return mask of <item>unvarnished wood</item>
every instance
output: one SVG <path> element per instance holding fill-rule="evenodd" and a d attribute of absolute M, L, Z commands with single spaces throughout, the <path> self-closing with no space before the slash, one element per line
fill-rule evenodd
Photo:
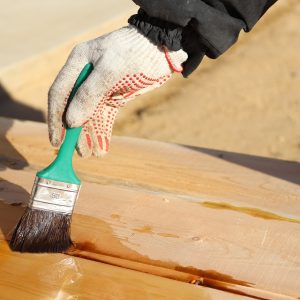
<path fill-rule="evenodd" d="M 227 200 L 238 205 L 244 206 L 248 205 L 292 217 L 298 217 L 300 213 L 300 208 L 297 204 L 299 199 L 300 171 L 300 163 L 283 161 L 199 148 L 131 138 L 114 137 L 110 152 L 104 159 L 92 158 L 82 160 L 76 156 L 74 162 L 77 172 L 85 179 L 103 184 L 110 183 L 143 187 L 149 190 L 167 192 L 178 195 L 183 194 L 183 197 L 188 195 L 207 200 Z M 0 135 L 5 136 L 0 145 L 0 150 L 3 157 L 15 159 L 22 161 L 26 160 L 27 164 L 37 168 L 43 167 L 54 159 L 56 152 L 49 144 L 46 125 L 29 122 L 14 121 L 0 117 Z"/>
<path fill-rule="evenodd" d="M 183 281 L 198 280 L 202 284 L 220 289 L 240 292 L 267 299 L 289 299 L 300 294 L 299 248 L 300 244 L 299 192 L 297 163 L 273 162 L 270 169 L 270 161 L 257 158 L 250 158 L 227 153 L 224 157 L 218 157 L 211 151 L 127 138 L 115 138 L 111 154 L 102 160 L 76 160 L 76 166 L 85 180 L 81 195 L 75 210 L 72 229 L 77 248 L 68 254 L 84 257 Z M 3 202 L 20 202 L 28 196 L 34 176 L 34 169 L 39 165 L 46 165 L 54 154 L 47 143 L 45 126 L 29 123 L 14 122 L 1 146 L 2 168 L 6 168 L 1 174 L 3 188 L 0 195 Z M 22 207 L 4 204 L 1 229 L 6 236 L 22 211 Z M 26 170 L 12 170 L 20 167 Z M 269 175 L 273 169 L 274 176 Z M 10 147 L 12 151 L 4 151 Z"/>

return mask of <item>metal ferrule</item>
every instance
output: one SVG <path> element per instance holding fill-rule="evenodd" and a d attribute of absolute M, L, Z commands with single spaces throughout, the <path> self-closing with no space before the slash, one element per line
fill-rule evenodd
<path fill-rule="evenodd" d="M 32 209 L 46 210 L 60 213 L 65 214 L 72 214 L 73 209 L 76 201 L 78 197 L 80 189 L 80 185 L 66 183 L 47 179 L 36 177 L 33 187 L 30 200 L 28 207 Z"/>

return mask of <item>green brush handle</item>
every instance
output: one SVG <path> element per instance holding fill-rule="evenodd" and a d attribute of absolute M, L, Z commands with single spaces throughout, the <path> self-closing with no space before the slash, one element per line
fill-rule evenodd
<path fill-rule="evenodd" d="M 65 138 L 60 148 L 57 156 L 55 160 L 47 167 L 36 174 L 37 177 L 58 181 L 74 184 L 78 184 L 82 183 L 75 173 L 73 167 L 72 160 L 74 152 L 82 127 L 76 128 L 67 128 Z M 72 100 L 81 84 L 85 81 L 92 71 L 94 66 L 90 63 L 83 68 L 75 83 L 71 93 L 68 99 L 68 104 Z"/>

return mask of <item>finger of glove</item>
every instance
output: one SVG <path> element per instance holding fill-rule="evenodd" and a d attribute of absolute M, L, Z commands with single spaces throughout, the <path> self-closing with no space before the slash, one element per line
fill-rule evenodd
<path fill-rule="evenodd" d="M 79 127 L 90 119 L 99 107 L 103 102 L 103 96 L 106 90 L 106 83 L 103 76 L 102 77 L 102 72 L 99 72 L 99 69 L 95 68 L 86 81 L 82 85 L 78 90 L 72 101 L 69 106 L 66 115 L 66 120 L 69 127 Z"/>
<path fill-rule="evenodd" d="M 96 118 L 93 122 L 92 141 L 93 139 L 93 155 L 100 157 L 104 156 L 109 150 L 113 127 L 119 108 L 110 106 L 105 104 L 100 114 Z"/>
<path fill-rule="evenodd" d="M 49 91 L 48 98 L 48 121 L 49 135 L 50 141 L 53 146 L 59 146 L 63 140 L 64 134 L 63 119 L 62 121 L 63 115 L 67 102 L 69 96 L 76 80 L 84 66 L 88 63 L 87 54 L 86 48 L 80 45 L 74 48 L 71 53 L 65 64 L 57 76 L 52 85 Z"/>
<path fill-rule="evenodd" d="M 77 143 L 76 148 L 77 151 L 80 156 L 86 158 L 91 156 L 92 155 L 93 143 L 91 135 L 92 137 L 92 131 L 93 129 L 90 123 L 91 122 L 89 122 L 84 125 L 84 126 Z"/>

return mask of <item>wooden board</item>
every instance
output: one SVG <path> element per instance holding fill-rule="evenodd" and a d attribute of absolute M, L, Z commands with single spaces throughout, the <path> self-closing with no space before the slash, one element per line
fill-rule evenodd
<path fill-rule="evenodd" d="M 20 299 L 24 300 L 57 299 L 105 299 L 109 300 L 132 299 L 159 299 L 182 300 L 208 300 L 212 299 L 221 300 L 246 300 L 251 298 L 227 293 L 211 289 L 184 283 L 147 274 L 84 259 L 71 257 L 63 254 L 59 254 L 49 255 L 45 254 L 39 255 L 11 253 L 4 242 L 0 242 L 0 270 L 1 278 L 0 280 L 1 300 L 11 300 Z"/>
<path fill-rule="evenodd" d="M 300 211 L 299 164 L 241 155 L 135 139 L 114 137 L 111 154 L 100 161 L 93 158 L 87 160 L 75 159 L 76 168 L 84 181 L 83 189 L 75 209 L 72 227 L 72 235 L 77 247 L 69 251 L 67 255 L 105 263 L 186 282 L 196 282 L 204 286 L 229 292 L 250 295 L 259 299 L 294 299 L 300 295 Z M 3 140 L 0 144 L 1 172 L 0 192 L 1 206 L 0 214 L 2 237 L 9 238 L 9 232 L 24 209 L 16 204 L 28 199 L 34 176 L 35 170 L 51 161 L 54 154 L 48 143 L 45 125 L 15 121 L 8 125 L 8 120 L 0 119 Z"/>

